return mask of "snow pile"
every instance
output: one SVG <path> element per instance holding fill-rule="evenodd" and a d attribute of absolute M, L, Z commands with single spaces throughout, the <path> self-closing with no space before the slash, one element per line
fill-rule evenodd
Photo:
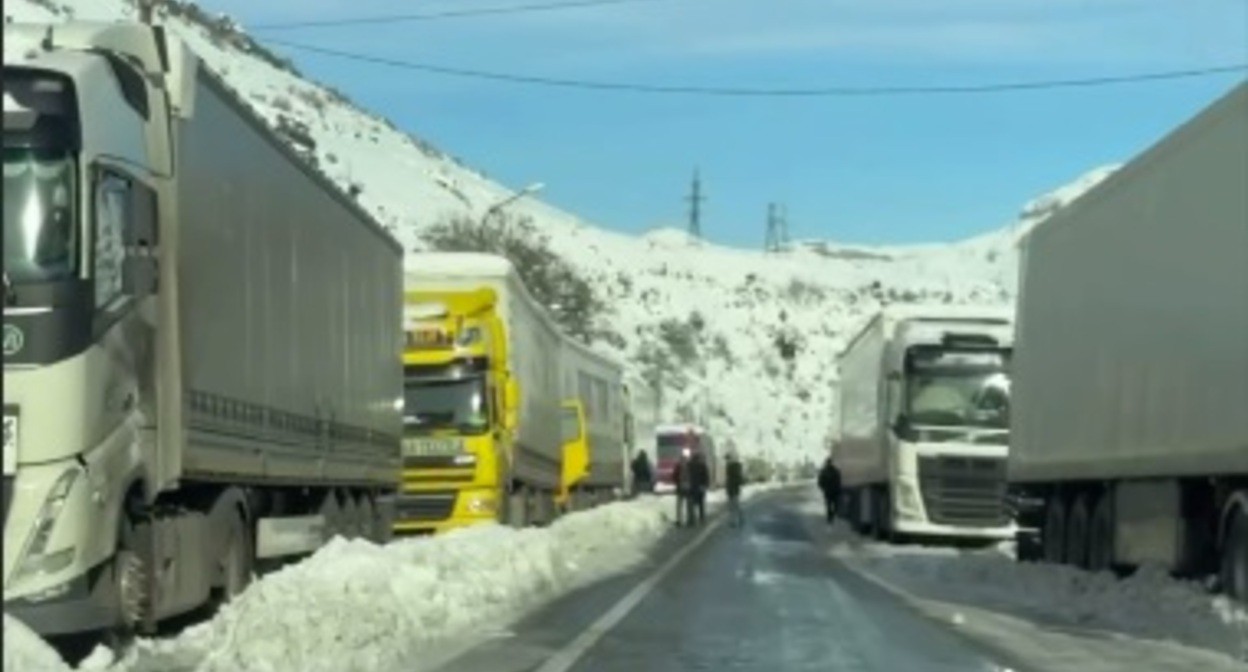
<path fill-rule="evenodd" d="M 15 672 L 67 672 L 71 669 L 63 662 L 58 653 L 36 634 L 22 623 L 5 613 L 3 619 L 3 670 Z"/>
<path fill-rule="evenodd" d="M 835 356 L 870 313 L 883 303 L 933 301 L 953 304 L 1008 305 L 1014 297 L 1016 229 L 1033 224 L 1097 182 L 1098 172 L 1029 204 L 1019 224 L 960 244 L 878 248 L 806 242 L 780 254 L 728 249 L 696 240 L 680 229 L 664 228 L 638 238 L 610 233 L 528 196 L 510 204 L 507 212 L 531 218 L 538 229 L 549 236 L 551 248 L 590 281 L 607 308 L 598 323 L 609 332 L 596 346 L 633 366 L 640 377 L 662 388 L 663 420 L 700 422 L 715 434 L 734 436 L 744 456 L 761 455 L 789 463 L 818 458 L 829 429 L 835 425 Z M 164 3 L 179 8 L 166 18 L 170 31 L 184 38 L 274 129 L 297 127 L 316 146 L 310 151 L 316 166 L 346 191 L 357 191 L 360 204 L 396 235 L 409 252 L 426 248 L 421 233 L 450 216 L 481 217 L 488 209 L 514 193 L 376 115 L 357 108 L 338 91 L 304 79 L 253 43 L 229 19 L 206 17 L 192 3 Z M 5 3 L 6 18 L 27 22 L 134 17 L 134 6 L 126 0 L 23 0 Z M 5 42 L 6 63 L 32 47 Z M 408 255 L 408 265 L 420 265 L 420 255 Z"/>
<path fill-rule="evenodd" d="M 647 496 L 635 501 L 619 502 L 563 517 L 547 528 L 514 529 L 493 525 L 462 529 L 438 537 L 401 540 L 382 547 L 363 540 L 336 539 L 308 559 L 263 577 L 210 621 L 192 627 L 171 640 L 143 640 L 110 669 L 128 672 L 195 670 L 200 672 L 275 671 L 334 671 L 404 669 L 434 643 L 466 634 L 485 636 L 555 596 L 638 564 L 656 541 L 671 528 L 672 499 Z M 716 491 L 707 500 L 711 511 L 722 508 L 724 495 Z M 770 485 L 748 487 L 747 499 L 780 486 Z M 80 669 L 106 669 L 104 664 L 84 664 Z M 46 649 L 35 634 L 23 632 Z M 11 643 L 6 640 L 6 670 Z"/>
<path fill-rule="evenodd" d="M 1110 573 L 1092 573 L 1071 567 L 1017 562 L 1001 546 L 987 550 L 961 551 L 945 547 L 894 546 L 864 541 L 838 523 L 833 555 L 915 595 L 944 602 L 971 605 L 1019 616 L 1037 623 L 1108 631 L 1156 640 L 1173 641 L 1238 657 L 1245 653 L 1244 612 L 1209 594 L 1201 584 L 1175 579 L 1162 569 L 1145 566 L 1123 580 Z"/>

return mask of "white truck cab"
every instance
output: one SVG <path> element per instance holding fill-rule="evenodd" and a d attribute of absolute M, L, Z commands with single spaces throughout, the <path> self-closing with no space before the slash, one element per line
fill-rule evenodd
<path fill-rule="evenodd" d="M 833 459 L 842 475 L 843 512 L 857 528 L 885 539 L 900 536 L 1007 539 L 1015 533 L 1004 504 L 1009 434 L 1009 370 L 1013 338 L 1011 314 L 1006 310 L 941 306 L 899 306 L 883 308 L 855 337 L 840 357 L 840 439 L 834 443 Z"/>

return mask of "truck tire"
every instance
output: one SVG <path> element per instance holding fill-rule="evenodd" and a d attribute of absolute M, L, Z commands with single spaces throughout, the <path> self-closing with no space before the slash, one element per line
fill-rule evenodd
<path fill-rule="evenodd" d="M 375 543 L 381 544 L 382 535 L 380 535 L 382 524 L 379 518 L 377 507 L 372 493 L 363 493 L 358 500 L 358 505 L 363 523 L 363 537 L 368 540 Z"/>
<path fill-rule="evenodd" d="M 1088 539 L 1087 569 L 1094 572 L 1100 572 L 1110 570 L 1114 565 L 1115 522 L 1113 508 L 1113 495 L 1112 490 L 1107 490 L 1098 497 L 1091 516 Z"/>
<path fill-rule="evenodd" d="M 1066 532 L 1067 510 L 1064 499 L 1057 493 L 1051 493 L 1047 499 L 1044 525 L 1041 531 L 1043 558 L 1045 562 L 1053 564 L 1064 564 L 1066 560 Z"/>
<path fill-rule="evenodd" d="M 527 498 L 524 491 L 518 490 L 509 493 L 507 503 L 507 524 L 512 527 L 517 529 L 525 527 L 527 523 Z"/>
<path fill-rule="evenodd" d="M 878 540 L 889 543 L 893 537 L 891 519 L 891 501 L 889 489 L 886 487 L 872 491 L 873 515 L 873 536 Z"/>
<path fill-rule="evenodd" d="M 123 506 L 119 532 L 118 549 L 113 561 L 113 573 L 119 610 L 119 623 L 105 634 L 106 640 L 114 647 L 127 645 L 136 635 L 151 634 L 154 620 L 154 564 L 151 559 L 151 524 L 126 511 L 128 507 Z"/>
<path fill-rule="evenodd" d="M 1248 513 L 1242 505 L 1233 511 L 1228 522 L 1227 535 L 1223 544 L 1221 564 L 1221 582 L 1225 593 L 1234 599 L 1248 603 Z"/>
<path fill-rule="evenodd" d="M 1089 500 L 1090 496 L 1085 493 L 1076 496 L 1072 505 L 1067 522 L 1066 537 L 1066 563 L 1079 568 L 1088 569 L 1088 561 L 1089 535 L 1091 517 Z"/>
<path fill-rule="evenodd" d="M 222 579 L 221 602 L 228 602 L 237 598 L 252 581 L 255 557 L 252 539 L 247 522 L 240 514 L 234 519 L 221 561 Z"/>
<path fill-rule="evenodd" d="M 328 543 L 334 536 L 343 535 L 344 531 L 343 509 L 335 491 L 329 490 L 324 495 L 318 510 L 319 515 L 323 516 L 325 521 L 324 536 L 324 541 Z"/>
<path fill-rule="evenodd" d="M 342 536 L 346 539 L 351 540 L 364 536 L 367 529 L 363 511 L 357 498 L 350 492 L 345 490 L 341 492 L 342 510 Z"/>

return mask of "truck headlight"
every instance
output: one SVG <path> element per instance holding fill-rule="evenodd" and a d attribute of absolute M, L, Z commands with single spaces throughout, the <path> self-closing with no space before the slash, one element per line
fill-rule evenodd
<path fill-rule="evenodd" d="M 457 346 L 462 347 L 470 346 L 481 340 L 482 333 L 480 327 L 470 327 L 460 332 L 457 336 Z"/>
<path fill-rule="evenodd" d="M 469 454 L 458 454 L 453 457 L 453 464 L 456 466 L 474 466 L 477 461 L 476 455 L 468 453 Z"/>
<path fill-rule="evenodd" d="M 478 514 L 493 513 L 495 510 L 495 503 L 494 499 L 491 495 L 483 494 L 475 494 L 471 495 L 467 495 L 464 502 L 464 507 L 469 513 Z"/>
<path fill-rule="evenodd" d="M 40 573 L 51 573 L 61 570 L 73 561 L 75 550 L 73 546 L 50 554 L 47 553 L 47 546 L 59 515 L 82 469 L 75 467 L 67 470 L 55 481 L 36 518 L 19 566 L 17 572 L 18 578 Z"/>
<path fill-rule="evenodd" d="M 918 491 L 913 483 L 902 480 L 897 481 L 897 500 L 896 504 L 898 513 L 910 514 L 906 517 L 917 517 L 921 512 L 921 503 Z"/>

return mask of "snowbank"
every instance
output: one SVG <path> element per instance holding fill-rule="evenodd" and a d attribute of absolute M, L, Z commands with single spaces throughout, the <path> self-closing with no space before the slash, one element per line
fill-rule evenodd
<path fill-rule="evenodd" d="M 1216 651 L 1241 660 L 1248 651 L 1248 618 L 1242 608 L 1232 606 L 1225 598 L 1212 596 L 1198 583 L 1174 579 L 1161 569 L 1146 566 L 1123 580 L 1110 573 L 1092 573 L 1070 567 L 1016 562 L 1012 555 L 1012 543 L 982 550 L 960 550 L 948 547 L 894 546 L 863 540 L 839 522 L 833 531 L 832 556 L 921 598 L 977 607 L 1019 617 L 1041 626 L 1064 627 L 1170 642 Z"/>
<path fill-rule="evenodd" d="M 298 672 L 406 669 L 434 644 L 448 639 L 496 634 L 527 611 L 563 593 L 634 566 L 671 527 L 672 499 L 664 497 L 646 497 L 634 501 L 613 503 L 561 518 L 548 528 L 519 530 L 493 525 L 460 530 L 439 537 L 401 540 L 384 546 L 338 538 L 306 560 L 263 577 L 210 621 L 197 625 L 170 639 L 141 641 L 118 662 L 99 650 L 78 669 L 129 672 L 217 671 Z M 69 669 L 46 643 L 18 622 L 5 615 L 5 670 L 57 671 Z M 747 487 L 746 499 L 783 485 L 767 484 Z M 707 498 L 711 512 L 721 508 L 725 497 L 720 491 Z"/>
<path fill-rule="evenodd" d="M 3 622 L 3 670 L 10 672 L 55 672 L 66 671 L 70 669 L 62 660 L 57 652 L 42 639 L 21 622 L 4 613 Z"/>

